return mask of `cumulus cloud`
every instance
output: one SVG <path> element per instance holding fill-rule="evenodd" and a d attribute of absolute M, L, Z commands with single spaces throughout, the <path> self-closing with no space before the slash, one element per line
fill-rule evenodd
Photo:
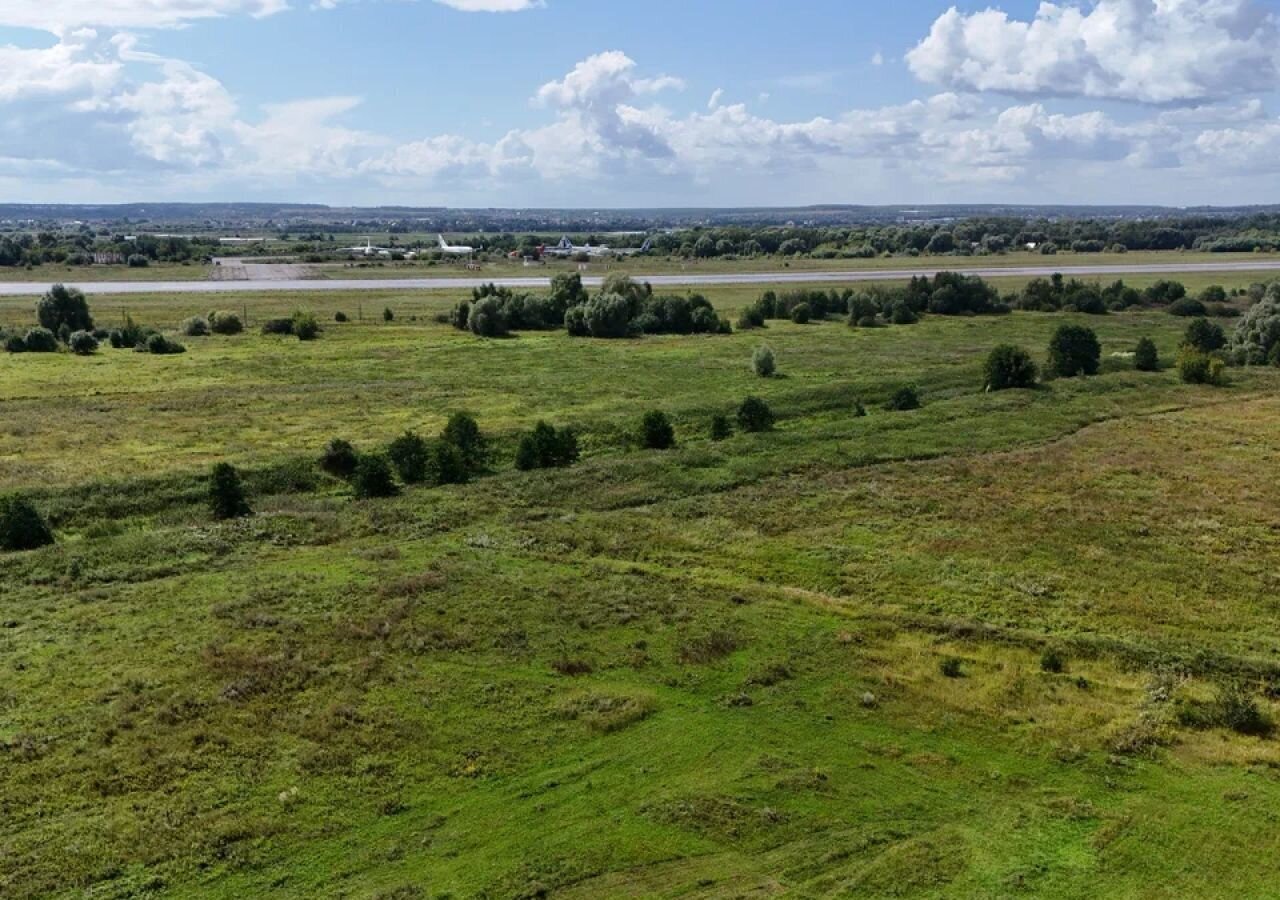
<path fill-rule="evenodd" d="M 1280 78 L 1280 33 L 1275 16 L 1254 0 L 1099 0 L 1091 7 L 1044 2 L 1030 21 L 1017 20 L 994 8 L 966 15 L 953 7 L 935 21 L 928 35 L 906 55 L 910 70 L 922 80 L 960 90 L 992 91 L 1037 96 L 1074 96 L 1117 99 L 1157 104 L 1204 101 L 1273 89 Z"/>
<path fill-rule="evenodd" d="M 34 28 L 59 34 L 87 26 L 130 29 L 169 28 L 199 20 L 232 15 L 268 16 L 286 10 L 289 6 L 288 0 L 0 0 L 0 25 Z"/>
<path fill-rule="evenodd" d="M 465 12 L 515 12 L 522 11 L 545 6 L 544 0 L 436 0 L 437 3 Z"/>

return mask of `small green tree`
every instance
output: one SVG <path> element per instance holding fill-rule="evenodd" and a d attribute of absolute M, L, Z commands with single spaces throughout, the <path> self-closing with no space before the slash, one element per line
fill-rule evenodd
<path fill-rule="evenodd" d="M 1178 354 L 1177 365 L 1180 377 L 1184 383 L 1193 384 L 1222 385 L 1225 380 L 1225 364 L 1221 358 L 1198 350 L 1185 344 Z"/>
<path fill-rule="evenodd" d="M 43 327 L 36 327 L 28 330 L 23 340 L 23 345 L 26 352 L 42 353 L 47 352 L 56 352 L 58 346 L 56 337 L 52 331 Z"/>
<path fill-rule="evenodd" d="M 93 331 L 94 325 L 86 299 L 83 293 L 77 288 L 69 288 L 61 284 L 55 284 L 37 303 L 37 319 L 41 327 L 57 334 L 65 325 L 69 333 L 76 330 Z"/>
<path fill-rule="evenodd" d="M 214 465 L 209 482 L 208 501 L 214 518 L 224 520 L 245 517 L 252 513 L 245 496 L 239 473 L 231 464 L 223 462 Z"/>
<path fill-rule="evenodd" d="M 988 355 L 984 364 L 984 377 L 987 391 L 997 391 L 1009 389 L 1034 387 L 1038 374 L 1038 369 L 1028 352 L 1016 346 L 1004 344 L 996 346 Z"/>
<path fill-rule="evenodd" d="M 213 333 L 221 335 L 232 335 L 241 333 L 244 329 L 244 325 L 239 315 L 228 311 L 211 311 L 208 317 L 209 328 Z"/>
<path fill-rule="evenodd" d="M 402 480 L 407 484 L 419 484 L 427 479 L 429 466 L 431 462 L 431 448 L 425 440 L 411 431 L 406 431 L 404 434 L 392 441 L 388 447 L 387 454 Z"/>
<path fill-rule="evenodd" d="M 752 367 L 757 376 L 766 378 L 774 375 L 776 371 L 776 361 L 774 353 L 771 348 L 766 345 L 761 345 L 755 349 L 752 359 Z"/>
<path fill-rule="evenodd" d="M 646 413 L 643 418 L 641 426 L 641 442 L 646 449 L 667 450 L 675 445 L 675 437 L 674 428 L 668 416 L 662 411 L 654 410 Z"/>
<path fill-rule="evenodd" d="M 351 481 L 355 495 L 362 499 L 378 498 L 394 496 L 398 491 L 392 472 L 392 465 L 387 457 L 380 453 L 360 454 L 354 470 Z"/>
<path fill-rule="evenodd" d="M 353 445 L 345 440 L 336 438 L 329 441 L 322 453 L 319 463 L 321 470 L 332 476 L 345 479 L 351 477 L 354 473 L 358 463 L 359 457 Z"/>
<path fill-rule="evenodd" d="M 733 427 L 728 416 L 721 414 L 716 414 L 712 416 L 710 427 L 710 437 L 712 441 L 722 441 L 732 436 L 733 432 Z"/>
<path fill-rule="evenodd" d="M 1095 375 L 1099 371 L 1100 365 L 1101 348 L 1095 333 L 1092 329 L 1078 325 L 1062 325 L 1054 332 L 1049 345 L 1049 369 L 1053 374 L 1064 377 L 1073 377 L 1079 375 Z"/>
<path fill-rule="evenodd" d="M 70 336 L 68 340 L 68 346 L 76 355 L 87 356 L 94 354 L 98 349 L 99 343 L 92 333 L 85 331 L 75 331 Z"/>
<path fill-rule="evenodd" d="M 442 440 L 456 447 L 461 453 L 468 471 L 475 473 L 483 470 L 488 460 L 488 442 L 480 430 L 477 420 L 471 415 L 465 412 L 457 412 L 451 415 L 440 436 Z"/>
<path fill-rule="evenodd" d="M 316 339 L 321 331 L 320 326 L 314 313 L 300 310 L 294 313 L 292 317 L 293 325 L 293 333 L 301 341 L 311 341 Z"/>
<path fill-rule="evenodd" d="M 50 528 L 33 504 L 21 495 L 0 496 L 0 551 L 20 551 L 34 549 L 54 543 L 54 537 Z"/>
<path fill-rule="evenodd" d="M 1227 341 L 1225 333 L 1221 326 L 1204 318 L 1198 318 L 1190 323 L 1184 334 L 1183 345 L 1203 353 L 1212 353 L 1221 349 L 1226 346 Z"/>
<path fill-rule="evenodd" d="M 382 316 L 384 322 L 389 323 L 393 321 L 395 317 L 394 313 L 389 307 L 385 307 L 383 311 Z"/>
<path fill-rule="evenodd" d="M 476 301 L 470 308 L 468 319 L 468 327 L 476 336 L 489 337 L 503 337 L 509 334 L 509 325 L 502 300 L 495 296 L 486 296 Z"/>
<path fill-rule="evenodd" d="M 749 396 L 741 403 L 737 412 L 737 420 L 740 428 L 745 432 L 761 432 L 769 430 L 774 426 L 775 420 L 773 412 L 765 401 L 753 396 Z"/>
<path fill-rule="evenodd" d="M 433 466 L 435 483 L 439 485 L 456 484 L 466 484 L 470 477 L 470 472 L 463 454 L 457 446 L 447 441 L 440 441 L 435 446 L 433 452 Z"/>
<path fill-rule="evenodd" d="M 921 404 L 916 388 L 909 385 L 900 387 L 891 395 L 885 406 L 886 410 L 893 411 L 907 411 L 919 409 Z"/>
<path fill-rule="evenodd" d="M 557 429 L 543 421 L 539 421 L 531 432 L 522 436 L 518 445 L 516 457 L 516 467 L 522 470 L 569 466 L 579 458 L 579 449 L 576 433 L 570 428 Z"/>
<path fill-rule="evenodd" d="M 1148 337 L 1143 337 L 1137 343 L 1134 353 L 1134 367 L 1139 371 L 1151 372 L 1158 371 L 1160 365 L 1158 351 L 1154 342 Z"/>
<path fill-rule="evenodd" d="M 792 308 L 790 316 L 793 323 L 798 324 L 806 324 L 810 322 L 812 315 L 812 310 L 808 304 L 803 302 L 797 304 Z"/>

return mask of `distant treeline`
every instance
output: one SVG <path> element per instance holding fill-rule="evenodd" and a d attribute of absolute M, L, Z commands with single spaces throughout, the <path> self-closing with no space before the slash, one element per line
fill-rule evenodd
<path fill-rule="evenodd" d="M 89 265 L 96 259 L 135 266 L 144 266 L 154 262 L 186 262 L 202 260 L 212 255 L 218 245 L 215 237 L 205 240 L 157 236 L 141 234 L 127 240 L 124 234 L 102 235 L 87 229 L 72 233 L 59 233 L 48 231 L 0 235 L 0 266 L 11 267 L 50 264 Z"/>

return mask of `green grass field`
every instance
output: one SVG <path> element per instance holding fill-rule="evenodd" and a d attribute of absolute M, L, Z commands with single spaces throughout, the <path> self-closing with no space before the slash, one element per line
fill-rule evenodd
<path fill-rule="evenodd" d="M 1134 373 L 1126 354 L 1146 335 L 1170 362 L 1187 320 L 1148 310 L 1098 317 L 1022 313 L 877 329 L 775 322 L 761 332 L 603 342 L 539 332 L 488 342 L 432 321 L 456 296 L 387 294 L 103 299 L 94 313 L 169 327 L 214 303 L 261 318 L 306 306 L 329 323 L 316 343 L 256 335 L 186 339 L 188 354 L 0 355 L 0 491 L 24 490 L 55 521 L 58 545 L 0 558 L 0 896 L 353 897 L 1263 897 L 1280 881 L 1280 740 L 1194 724 L 1224 684 L 1240 682 L 1266 715 L 1280 716 L 1280 449 L 1280 369 L 1232 369 L 1227 387 L 1184 386 L 1173 371 Z M 358 501 L 335 479 L 294 491 L 262 475 L 341 436 L 372 450 L 410 427 L 432 435 L 454 410 L 472 411 L 494 443 L 493 471 L 465 486 L 406 489 L 397 499 Z M 981 392 L 983 355 L 998 342 L 1022 344 L 1042 360 L 1050 333 L 1065 320 L 1094 326 L 1103 344 L 1103 374 L 991 395 Z M 571 469 L 520 473 L 511 464 L 516 436 L 539 419 L 579 428 L 585 456 Z M 201 502 L 209 465 L 226 459 L 245 470 L 256 516 L 215 524 Z M 780 418 L 775 431 L 709 441 L 708 420 L 751 393 L 766 398 Z M 633 438 L 642 413 L 658 407 L 674 417 L 678 448 L 641 451 Z M 918 387 L 923 409 L 891 414 L 880 407 L 895 387 Z M 761 342 L 776 350 L 781 378 L 757 379 L 748 363 Z M 760 289 L 706 291 L 730 315 Z M 4 299 L 0 324 L 29 320 L 30 300 Z M 332 312 L 360 305 L 364 321 L 333 325 Z"/>

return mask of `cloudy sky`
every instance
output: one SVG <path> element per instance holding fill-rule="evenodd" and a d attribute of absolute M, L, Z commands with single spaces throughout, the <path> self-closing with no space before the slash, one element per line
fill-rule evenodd
<path fill-rule="evenodd" d="M 0 0 L 0 201 L 265 200 L 470 206 L 729 206 L 812 203 L 987 202 L 1221 204 L 1280 202 L 1280 0 L 1100 0 L 876 3 L 845 0 L 678 0 Z"/>

